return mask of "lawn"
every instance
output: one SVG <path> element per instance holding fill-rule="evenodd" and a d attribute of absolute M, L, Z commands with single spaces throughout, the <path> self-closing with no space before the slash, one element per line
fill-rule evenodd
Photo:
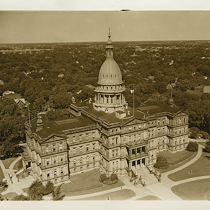
<path fill-rule="evenodd" d="M 17 157 L 13 157 L 3 160 L 2 161 L 6 169 L 9 169 L 9 167 L 13 161 L 17 159 Z"/>
<path fill-rule="evenodd" d="M 4 175 L 2 170 L 0 166 L 0 180 L 1 182 L 4 178 Z"/>
<path fill-rule="evenodd" d="M 172 187 L 172 192 L 174 193 L 182 199 L 185 200 L 210 200 L 210 187 L 209 182 L 210 184 L 210 179 L 203 179 L 205 180 L 201 180 L 190 182 L 189 182 Z"/>
<path fill-rule="evenodd" d="M 5 199 L 3 200 L 8 200 L 6 199 L 11 200 L 13 199 L 13 198 L 17 196 L 18 195 L 14 192 L 10 192 L 4 195 L 1 196 Z"/>
<path fill-rule="evenodd" d="M 13 169 L 18 171 L 23 168 L 22 159 L 19 159 L 21 160 L 17 161 L 13 168 Z"/>
<path fill-rule="evenodd" d="M 162 173 L 164 173 L 170 171 L 183 165 L 188 162 L 196 156 L 197 152 L 190 152 L 185 150 L 180 152 L 175 153 L 171 153 L 167 151 L 162 152 L 158 153 L 158 155 L 162 155 L 162 156 L 166 157 L 169 163 L 169 167 L 166 169 L 157 169 L 156 167 L 156 170 Z M 188 157 L 185 159 L 183 158 Z M 177 164 L 174 164 L 175 163 Z"/>
<path fill-rule="evenodd" d="M 171 180 L 176 181 L 178 181 L 194 177 L 201 176 L 210 175 L 210 157 L 208 153 L 203 152 L 200 158 L 195 162 L 189 166 L 177 172 L 173 173 L 168 176 Z"/>
<path fill-rule="evenodd" d="M 99 182 L 100 172 L 100 170 L 96 169 L 94 170 L 76 175 L 70 177 L 71 181 L 70 183 L 64 184 L 63 184 L 61 188 L 61 192 L 67 196 L 72 196 L 81 195 L 98 192 L 111 189 L 125 185 L 119 180 L 118 179 L 118 183 L 111 185 L 105 185 Z"/>
<path fill-rule="evenodd" d="M 148 195 L 143 197 L 142 197 L 136 200 L 162 200 L 156 196 L 152 195 Z"/>
<path fill-rule="evenodd" d="M 135 194 L 132 190 L 128 189 L 122 189 L 124 190 L 119 190 L 114 192 L 108 193 L 102 195 L 90 197 L 83 199 L 77 199 L 80 200 L 108 200 L 108 196 L 110 200 L 126 200 L 134 196 L 135 196 Z"/>

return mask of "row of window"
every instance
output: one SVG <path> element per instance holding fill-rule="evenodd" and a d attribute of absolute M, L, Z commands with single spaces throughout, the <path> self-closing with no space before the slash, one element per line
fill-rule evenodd
<path fill-rule="evenodd" d="M 64 171 L 63 172 L 63 167 L 61 167 L 60 170 L 60 174 L 57 173 L 57 169 L 54 169 L 53 172 L 54 176 L 63 175 Z M 50 171 L 48 171 L 47 174 L 47 178 L 50 178 Z"/>
<path fill-rule="evenodd" d="M 56 149 L 56 145 L 54 143 L 52 149 L 53 152 L 58 151 Z M 63 143 L 60 143 L 59 148 L 59 150 L 62 150 L 63 148 Z M 49 146 L 46 146 L 46 150 L 45 150 L 47 154 L 49 151 Z"/>
<path fill-rule="evenodd" d="M 56 164 L 57 162 L 57 158 L 55 156 L 53 159 L 53 163 L 51 164 Z M 46 165 L 50 165 L 50 159 L 46 159 Z M 60 162 L 63 162 L 64 158 L 63 160 L 63 156 L 60 156 Z"/>
<path fill-rule="evenodd" d="M 80 157 L 80 164 L 84 163 L 83 162 L 83 157 Z M 87 163 L 88 161 L 89 163 L 89 156 L 88 156 L 85 158 Z M 76 165 L 76 159 L 75 157 L 73 161 L 74 165 Z M 93 154 L 92 160 L 95 161 L 95 154 Z"/>
<path fill-rule="evenodd" d="M 79 146 L 80 150 L 80 152 L 83 152 L 83 148 L 87 148 L 86 149 L 85 151 L 89 151 L 90 147 L 89 149 L 90 144 L 88 144 L 85 146 L 83 145 Z M 73 154 L 76 154 L 76 148 L 78 147 L 73 147 Z M 95 143 L 92 144 L 92 149 L 95 149 Z"/>
<path fill-rule="evenodd" d="M 89 138 L 89 133 L 85 133 L 87 134 L 80 134 L 79 136 L 79 140 L 82 141 L 84 136 L 85 140 L 88 140 Z M 76 140 L 76 136 L 73 136 L 72 139 L 74 143 Z M 95 132 L 92 132 L 92 138 L 95 138 Z"/>

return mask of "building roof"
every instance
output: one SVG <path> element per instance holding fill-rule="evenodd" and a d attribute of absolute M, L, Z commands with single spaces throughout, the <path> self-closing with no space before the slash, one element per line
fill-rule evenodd
<path fill-rule="evenodd" d="M 202 93 L 201 91 L 197 90 L 186 90 L 186 93 L 193 94 L 198 96 L 201 97 Z"/>
<path fill-rule="evenodd" d="M 75 129 L 87 126 L 95 125 L 93 121 L 86 117 L 82 116 L 77 116 L 79 117 L 75 117 L 64 120 L 54 121 L 48 121 L 44 116 L 42 120 L 43 125 L 43 129 L 40 129 L 42 130 L 36 132 L 37 126 L 37 118 L 31 120 L 31 130 L 34 134 L 35 132 L 42 138 L 46 138 L 51 135 L 53 134 L 57 134 L 60 135 L 65 133 L 62 131 L 67 131 L 71 129 Z"/>
<path fill-rule="evenodd" d="M 203 89 L 203 93 L 210 93 L 210 86 L 204 86 Z"/>

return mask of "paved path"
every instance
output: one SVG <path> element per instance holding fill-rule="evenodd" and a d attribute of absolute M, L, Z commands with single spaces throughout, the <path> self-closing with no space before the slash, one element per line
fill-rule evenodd
<path fill-rule="evenodd" d="M 7 190 L 1 193 L 3 195 L 4 195 L 10 192 L 14 192 L 18 194 L 24 194 L 23 190 L 21 189 L 28 188 L 34 180 L 32 176 L 27 177 L 19 180 L 19 183 L 15 174 L 16 170 L 13 169 L 13 168 L 17 161 L 18 161 L 23 157 L 18 157 L 17 159 L 12 162 L 8 169 L 5 168 L 3 163 L 0 159 L 0 167 L 1 167 L 5 177 L 7 181 L 8 186 Z M 9 176 L 9 175 L 9 173 L 12 174 L 12 183 Z"/>

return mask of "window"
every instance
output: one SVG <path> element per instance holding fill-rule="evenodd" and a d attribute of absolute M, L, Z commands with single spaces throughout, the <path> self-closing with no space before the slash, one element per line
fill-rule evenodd
<path fill-rule="evenodd" d="M 57 173 L 57 169 L 54 169 L 54 175 L 55 177 Z"/>
<path fill-rule="evenodd" d="M 138 126 L 140 130 L 141 126 L 141 125 Z"/>
<path fill-rule="evenodd" d="M 93 154 L 93 161 L 95 161 L 95 154 Z"/>
<path fill-rule="evenodd" d="M 56 162 L 56 158 L 54 158 L 54 165 Z"/>
<path fill-rule="evenodd" d="M 89 156 L 87 156 L 86 160 L 88 163 L 89 159 Z"/>
<path fill-rule="evenodd" d="M 75 136 L 73 136 L 73 142 L 75 142 Z"/>
<path fill-rule="evenodd" d="M 118 156 L 118 150 L 116 150 L 116 156 Z"/>
<path fill-rule="evenodd" d="M 48 153 L 48 146 L 46 146 L 46 153 Z"/>
<path fill-rule="evenodd" d="M 49 159 L 47 159 L 47 165 L 49 165 Z"/>
<path fill-rule="evenodd" d="M 63 174 L 63 167 L 61 167 L 61 174 Z"/>
<path fill-rule="evenodd" d="M 47 174 L 47 178 L 51 177 L 50 176 L 50 172 L 48 170 Z"/>
<path fill-rule="evenodd" d="M 92 135 L 92 138 L 95 138 L 95 133 L 93 131 Z"/>
<path fill-rule="evenodd" d="M 53 145 L 53 151 L 55 151 L 55 145 Z"/>
<path fill-rule="evenodd" d="M 163 123 L 164 125 L 165 121 L 163 118 Z"/>
<path fill-rule="evenodd" d="M 114 149 L 112 152 L 112 156 L 114 157 Z"/>
<path fill-rule="evenodd" d="M 88 138 L 89 132 L 88 134 L 87 132 L 86 137 L 86 141 Z"/>
<path fill-rule="evenodd" d="M 60 159 L 61 163 L 63 160 L 63 156 L 61 156 Z"/>
<path fill-rule="evenodd" d="M 165 134 L 165 128 L 163 128 L 163 134 Z"/>
<path fill-rule="evenodd" d="M 76 159 L 74 159 L 74 165 L 76 165 Z"/>
<path fill-rule="evenodd" d="M 89 149 L 89 145 L 86 145 L 86 151 L 90 150 Z"/>
<path fill-rule="evenodd" d="M 73 152 L 75 155 L 75 149 L 77 148 L 73 148 Z"/>
<path fill-rule="evenodd" d="M 62 150 L 62 142 L 60 145 L 60 150 Z"/>
<path fill-rule="evenodd" d="M 82 152 L 82 145 L 80 148 L 80 152 Z"/>
<path fill-rule="evenodd" d="M 131 129 L 133 128 L 129 127 L 129 131 L 133 130 Z"/>
<path fill-rule="evenodd" d="M 112 140 L 112 146 L 114 143 L 114 137 Z"/>
<path fill-rule="evenodd" d="M 82 139 L 82 135 L 80 135 L 79 138 L 80 142 Z"/>
<path fill-rule="evenodd" d="M 116 169 L 118 166 L 118 161 L 116 161 Z"/>
<path fill-rule="evenodd" d="M 80 159 L 80 163 L 82 164 L 82 156 Z"/>
<path fill-rule="evenodd" d="M 160 133 L 160 129 L 158 129 L 158 136 Z"/>
<path fill-rule="evenodd" d="M 160 125 L 160 121 L 159 120 L 157 121 L 158 125 Z"/>

